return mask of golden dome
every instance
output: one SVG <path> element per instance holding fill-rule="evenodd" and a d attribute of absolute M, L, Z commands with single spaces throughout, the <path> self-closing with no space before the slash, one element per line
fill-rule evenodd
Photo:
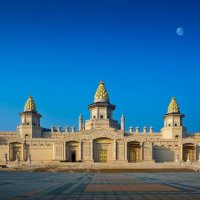
<path fill-rule="evenodd" d="M 34 101 L 32 96 L 29 96 L 28 99 L 25 104 L 24 111 L 24 112 L 29 111 L 37 112 L 36 105 Z"/>
<path fill-rule="evenodd" d="M 108 93 L 106 89 L 103 81 L 100 81 L 100 82 L 95 94 L 94 100 L 95 104 L 97 102 L 109 102 L 109 98 Z"/>
<path fill-rule="evenodd" d="M 179 112 L 179 107 L 177 103 L 175 98 L 173 96 L 172 99 L 168 107 L 168 114 L 173 113 L 179 113 L 180 111 Z"/>

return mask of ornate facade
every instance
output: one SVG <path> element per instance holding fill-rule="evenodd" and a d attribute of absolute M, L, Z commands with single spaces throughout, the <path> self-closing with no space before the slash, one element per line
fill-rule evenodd
<path fill-rule="evenodd" d="M 175 98 L 172 99 L 168 107 L 168 112 L 164 116 L 164 126 L 159 133 L 154 132 L 152 126 L 147 132 L 147 127 L 143 127 L 141 132 L 138 126 L 134 131 L 132 126 L 127 132 L 125 129 L 125 118 L 123 114 L 120 123 L 112 118 L 116 106 L 110 103 L 109 96 L 103 81 L 101 81 L 95 94 L 94 103 L 89 104 L 88 108 L 90 112 L 90 119 L 84 122 L 81 114 L 79 117 L 79 128 L 78 132 L 74 127 L 62 130 L 61 127 L 48 129 L 42 128 L 40 124 L 41 115 L 37 111 L 36 105 L 32 97 L 29 97 L 24 108 L 24 112 L 20 113 L 21 120 L 16 132 L 0 132 L 0 158 L 6 162 L 19 161 L 39 161 L 43 162 L 48 161 L 79 162 L 92 162 L 115 163 L 119 163 L 154 162 L 162 162 L 195 161 L 200 160 L 200 133 L 188 134 L 183 124 L 183 115 L 180 110 Z"/>

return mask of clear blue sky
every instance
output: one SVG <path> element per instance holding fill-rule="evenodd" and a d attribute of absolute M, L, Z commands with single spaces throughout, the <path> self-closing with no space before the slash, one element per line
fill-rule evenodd
<path fill-rule="evenodd" d="M 185 124 L 190 132 L 200 131 L 200 85 L 199 81 L 200 69 L 200 2 L 196 0 L 113 0 L 100 0 L 86 1 L 68 0 L 62 1 L 26 0 L 22 1 L 0 0 L 0 130 L 15 130 L 19 122 L 18 113 L 23 111 L 24 104 L 28 96 L 32 95 L 36 102 L 38 111 L 43 115 L 41 122 L 42 126 L 48 128 L 52 125 L 56 126 L 77 125 L 79 113 L 83 114 L 84 119 L 89 119 L 87 104 L 92 103 L 96 89 L 100 80 L 104 80 L 109 93 L 111 102 L 117 106 L 114 116 L 120 121 L 122 112 L 126 118 L 126 130 L 130 125 L 137 126 L 154 126 L 157 132 L 163 125 L 163 117 L 172 96 L 176 97 L 182 112 L 186 115 Z M 180 36 L 176 34 L 177 27 L 183 27 L 184 35 Z"/>

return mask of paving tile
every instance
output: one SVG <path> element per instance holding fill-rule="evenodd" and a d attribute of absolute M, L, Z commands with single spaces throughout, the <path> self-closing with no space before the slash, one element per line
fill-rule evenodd
<path fill-rule="evenodd" d="M 56 199 L 61 200 L 67 199 L 72 200 L 116 200 L 170 200 L 175 200 L 179 199 L 184 200 L 200 200 L 200 173 L 170 173 L 172 172 L 164 173 L 89 173 L 91 172 L 83 173 L 29 173 L 25 172 L 17 173 L 0 172 L 0 200 L 15 200 L 19 200 L 24 199 L 33 200 L 37 199 L 52 200 Z"/>

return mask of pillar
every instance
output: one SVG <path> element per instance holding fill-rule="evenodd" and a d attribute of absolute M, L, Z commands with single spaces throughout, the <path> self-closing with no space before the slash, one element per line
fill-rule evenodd
<path fill-rule="evenodd" d="M 127 142 L 125 140 L 125 142 L 124 149 L 125 147 L 124 152 L 124 160 L 127 160 Z"/>
<path fill-rule="evenodd" d="M 74 133 L 76 130 L 75 126 L 72 126 L 72 132 Z"/>
<path fill-rule="evenodd" d="M 140 142 L 140 150 L 139 148 L 140 154 L 140 159 L 139 157 L 140 160 L 139 161 L 143 160 L 143 142 Z"/>
<path fill-rule="evenodd" d="M 79 160 L 82 160 L 82 142 L 80 140 L 79 147 Z"/>
<path fill-rule="evenodd" d="M 92 161 L 93 159 L 93 140 L 91 138 L 90 152 L 91 150 L 90 154 L 91 153 L 90 157 Z"/>
<path fill-rule="evenodd" d="M 68 126 L 66 126 L 65 131 L 66 132 L 68 133 L 70 131 Z"/>
<path fill-rule="evenodd" d="M 21 145 L 21 161 L 24 161 L 24 141 Z"/>
<path fill-rule="evenodd" d="M 125 131 L 125 118 L 123 114 L 122 113 L 121 120 L 121 130 L 124 131 Z"/>
<path fill-rule="evenodd" d="M 131 134 L 133 132 L 133 128 L 134 127 L 130 126 L 129 131 Z"/>
<path fill-rule="evenodd" d="M 116 139 L 114 139 L 113 144 L 113 160 L 116 160 Z"/>
<path fill-rule="evenodd" d="M 183 159 L 183 144 L 180 144 L 180 161 L 184 160 Z"/>
<path fill-rule="evenodd" d="M 54 133 L 55 129 L 53 125 L 51 128 L 51 133 Z"/>
<path fill-rule="evenodd" d="M 7 158 L 8 156 L 8 161 L 10 161 L 11 157 L 10 153 L 11 155 L 10 147 L 10 143 L 8 143 L 8 147 L 7 152 L 8 150 Z"/>
<path fill-rule="evenodd" d="M 136 133 L 139 133 L 140 129 L 137 125 L 136 129 Z"/>
<path fill-rule="evenodd" d="M 61 133 L 61 126 L 58 126 L 58 133 Z"/>
<path fill-rule="evenodd" d="M 80 113 L 79 120 L 79 131 L 81 131 L 83 127 L 83 118 L 81 114 Z"/>
<path fill-rule="evenodd" d="M 64 159 L 63 157 L 64 162 L 66 159 L 67 161 L 66 156 L 66 142 L 64 142 L 63 145 L 64 145 L 63 149 L 64 153 L 63 151 L 63 155 Z"/>

